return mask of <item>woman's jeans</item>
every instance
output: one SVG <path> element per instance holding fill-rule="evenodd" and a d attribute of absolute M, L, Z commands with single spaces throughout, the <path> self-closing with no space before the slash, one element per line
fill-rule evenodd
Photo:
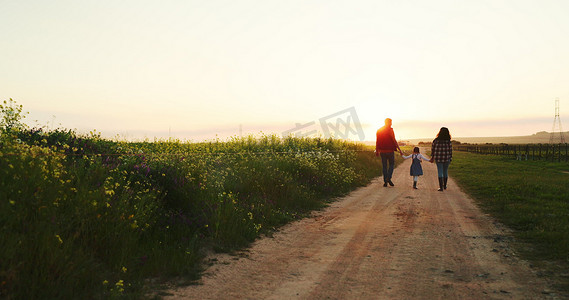
<path fill-rule="evenodd" d="M 441 178 L 448 178 L 448 170 L 450 163 L 450 161 L 446 161 L 448 162 L 438 162 L 436 163 L 438 172 L 438 177 Z"/>
<path fill-rule="evenodd" d="M 383 178 L 384 182 L 389 182 L 387 181 L 391 180 L 394 168 L 394 152 L 389 152 L 387 153 L 380 153 L 381 159 L 382 160 Z"/>

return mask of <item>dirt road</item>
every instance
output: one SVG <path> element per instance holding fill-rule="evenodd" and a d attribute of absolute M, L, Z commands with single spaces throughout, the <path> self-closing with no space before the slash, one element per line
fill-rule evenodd
<path fill-rule="evenodd" d="M 425 173 L 419 180 L 418 190 L 411 189 L 412 179 L 409 175 L 410 160 L 406 160 L 394 173 L 395 187 L 383 187 L 380 177 L 369 185 L 353 192 L 312 217 L 295 222 L 284 227 L 271 238 L 261 238 L 249 249 L 236 256 L 223 254 L 210 257 L 213 265 L 208 268 L 200 284 L 168 291 L 173 294 L 164 299 L 552 299 L 557 298 L 534 273 L 527 263 L 517 258 L 508 245 L 510 238 L 508 232 L 479 210 L 468 196 L 459 190 L 451 177 L 446 192 L 437 192 L 436 166 L 423 162 Z"/>

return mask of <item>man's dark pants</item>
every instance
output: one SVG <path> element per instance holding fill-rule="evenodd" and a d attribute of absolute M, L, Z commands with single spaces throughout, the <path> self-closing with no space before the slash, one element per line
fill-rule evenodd
<path fill-rule="evenodd" d="M 394 152 L 389 152 L 385 153 L 380 153 L 381 159 L 382 160 L 383 176 L 384 182 L 387 182 L 391 180 L 394 168 Z"/>

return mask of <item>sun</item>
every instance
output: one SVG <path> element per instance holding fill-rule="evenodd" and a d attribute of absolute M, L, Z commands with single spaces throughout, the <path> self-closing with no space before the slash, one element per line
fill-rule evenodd
<path fill-rule="evenodd" d="M 391 118 L 393 121 L 393 125 L 396 126 L 398 122 L 401 122 L 407 119 L 403 111 L 404 107 L 394 101 L 384 100 L 369 100 L 360 102 L 355 105 L 355 108 L 365 134 L 366 140 L 375 140 L 375 132 L 383 125 L 386 118 Z"/>

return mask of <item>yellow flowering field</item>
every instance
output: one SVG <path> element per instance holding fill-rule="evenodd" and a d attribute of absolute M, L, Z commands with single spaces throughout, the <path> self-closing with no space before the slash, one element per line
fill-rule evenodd
<path fill-rule="evenodd" d="M 82 136 L 71 130 L 59 129 L 47 131 L 40 128 L 15 127 L 2 124 L 0 143 L 0 225 L 2 244 L 0 248 L 0 298 L 28 299 L 51 298 L 141 298 L 148 287 L 144 279 L 167 279 L 177 275 L 190 280 L 197 278 L 203 249 L 226 251 L 246 246 L 257 237 L 324 205 L 332 199 L 368 182 L 380 173 L 380 160 L 375 157 L 372 149 L 361 144 L 333 139 L 281 137 L 273 136 L 233 138 L 229 140 L 194 143 L 175 140 L 144 142 L 130 142 L 103 139 L 95 132 Z"/>

